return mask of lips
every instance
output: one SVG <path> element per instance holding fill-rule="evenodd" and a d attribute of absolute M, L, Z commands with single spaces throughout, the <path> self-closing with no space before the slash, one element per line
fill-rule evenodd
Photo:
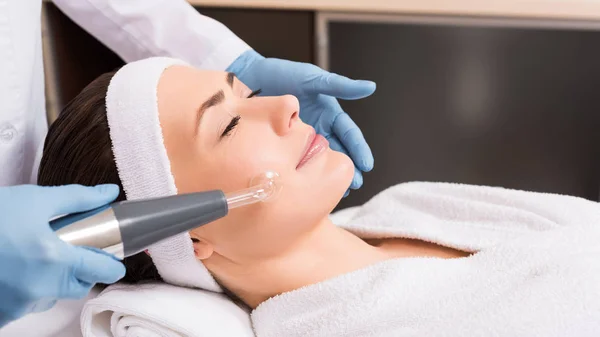
<path fill-rule="evenodd" d="M 316 133 L 314 129 L 311 129 L 311 132 L 307 140 L 307 144 L 305 148 L 304 152 L 296 168 L 298 169 L 305 165 L 309 161 L 316 156 L 321 153 L 328 148 L 329 144 L 327 140 L 322 136 Z"/>

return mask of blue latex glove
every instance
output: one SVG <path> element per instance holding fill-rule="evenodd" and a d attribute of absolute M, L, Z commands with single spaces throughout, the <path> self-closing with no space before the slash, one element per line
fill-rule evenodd
<path fill-rule="evenodd" d="M 0 327 L 29 313 L 43 311 L 51 308 L 58 299 L 69 298 L 82 298 L 86 296 L 95 283 L 114 283 L 125 275 L 124 265 L 114 257 L 99 251 L 69 245 L 60 240 L 49 225 L 49 220 L 54 216 L 88 210 L 102 206 L 112 201 L 118 196 L 119 190 L 116 185 L 102 185 L 95 187 L 87 187 L 76 185 L 56 187 L 42 187 L 30 185 L 0 188 Z"/>
<path fill-rule="evenodd" d="M 234 73 L 244 83 L 253 90 L 261 89 L 264 96 L 275 96 L 289 94 L 296 96 L 300 103 L 300 116 L 303 121 L 314 127 L 316 131 L 328 139 L 331 148 L 349 155 L 356 167 L 354 177 L 350 189 L 359 189 L 363 181 L 361 171 L 368 172 L 373 168 L 374 160 L 370 149 L 361 131 L 348 115 L 343 111 L 336 98 L 345 99 L 358 99 L 366 97 L 372 94 L 376 87 L 375 83 L 370 81 L 352 80 L 342 76 L 328 72 L 314 65 L 271 58 L 265 58 L 251 49 L 243 54 L 231 64 L 227 70 Z"/>

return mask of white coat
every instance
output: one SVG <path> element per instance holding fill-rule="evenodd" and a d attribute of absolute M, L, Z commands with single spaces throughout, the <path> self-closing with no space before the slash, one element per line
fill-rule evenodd
<path fill-rule="evenodd" d="M 180 58 L 199 68 L 224 70 L 249 47 L 222 24 L 200 14 L 184 0 L 54 0 L 55 4 L 74 21 L 128 62 L 156 55 Z M 45 108 L 43 62 L 41 35 L 41 16 L 42 0 L 0 0 L 0 186 L 6 186 L 34 182 L 37 175 L 37 169 L 47 128 Z"/>

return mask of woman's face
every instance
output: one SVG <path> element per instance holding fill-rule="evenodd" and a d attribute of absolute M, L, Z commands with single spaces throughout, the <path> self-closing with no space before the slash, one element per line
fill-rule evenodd
<path fill-rule="evenodd" d="M 232 210 L 227 217 L 189 232 L 191 236 L 198 239 L 218 255 L 249 258 L 268 258 L 283 252 L 310 232 L 336 205 L 349 185 L 353 175 L 354 165 L 348 157 L 327 147 L 307 161 L 305 155 L 315 136 L 314 129 L 299 119 L 299 102 L 294 96 L 265 97 L 252 96 L 252 91 L 231 74 L 215 71 L 204 71 L 182 66 L 172 66 L 163 73 L 158 88 L 159 115 L 164 140 L 178 192 L 183 193 L 220 189 L 226 193 L 249 187 L 250 180 L 262 172 L 270 170 L 280 173 L 282 189 L 276 199 Z"/>

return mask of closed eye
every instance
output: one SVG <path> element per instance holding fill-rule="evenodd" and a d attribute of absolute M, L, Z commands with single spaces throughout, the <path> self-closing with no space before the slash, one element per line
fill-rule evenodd
<path fill-rule="evenodd" d="M 257 90 L 252 92 L 247 98 L 251 98 L 260 94 L 262 90 L 260 89 Z"/>
<path fill-rule="evenodd" d="M 219 138 L 223 138 L 229 135 L 235 128 L 238 124 L 240 119 L 242 118 L 239 115 L 232 118 L 232 119 L 223 132 Z M 260 94 L 262 90 L 259 89 L 254 91 L 246 98 L 251 98 Z"/>
<path fill-rule="evenodd" d="M 239 121 L 241 117 L 239 115 L 234 117 L 233 117 L 230 122 L 227 126 L 223 132 L 220 137 L 221 139 L 230 134 L 235 128 L 238 124 Z"/>

